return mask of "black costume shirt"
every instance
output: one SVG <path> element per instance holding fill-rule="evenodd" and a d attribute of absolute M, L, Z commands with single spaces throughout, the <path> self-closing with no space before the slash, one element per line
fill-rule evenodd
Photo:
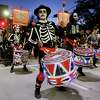
<path fill-rule="evenodd" d="M 34 44 L 37 44 L 37 40 L 38 41 L 42 42 L 44 47 L 55 47 L 57 40 L 57 35 L 59 38 L 60 34 L 59 31 L 55 24 L 53 23 L 55 22 L 46 21 L 48 22 L 44 23 L 38 22 L 34 28 L 33 27 L 30 35 L 29 40 L 29 41 Z"/>

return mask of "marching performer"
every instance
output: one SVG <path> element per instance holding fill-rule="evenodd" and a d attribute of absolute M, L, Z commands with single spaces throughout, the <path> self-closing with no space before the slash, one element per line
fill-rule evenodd
<path fill-rule="evenodd" d="M 32 28 L 31 33 L 29 37 L 29 42 L 34 45 L 34 46 L 38 48 L 39 64 L 40 65 L 39 74 L 37 75 L 35 87 L 35 96 L 36 98 L 40 98 L 41 96 L 40 91 L 41 85 L 43 82 L 45 77 L 44 75 L 44 71 L 42 70 L 44 70 L 42 66 L 41 59 L 44 57 L 45 53 L 39 49 L 42 47 L 44 47 L 55 48 L 57 44 L 56 45 L 57 41 L 57 36 L 58 38 L 60 34 L 59 33 L 58 29 L 54 23 L 55 22 L 48 21 L 47 19 L 50 13 L 51 13 L 51 9 L 49 7 L 42 5 L 39 6 L 39 7 L 34 10 L 34 14 L 37 16 L 38 20 L 38 21 L 35 26 L 36 27 Z"/>
<path fill-rule="evenodd" d="M 8 40 L 10 43 L 13 50 L 12 49 L 13 54 L 12 52 L 13 55 L 12 56 L 14 56 L 14 50 L 17 49 L 22 49 L 23 48 L 22 43 L 22 38 L 21 34 L 22 30 L 21 31 L 19 24 L 16 28 L 15 26 L 13 32 L 9 37 Z M 12 65 L 10 71 L 11 73 L 14 72 L 14 62 L 12 60 Z M 23 65 L 23 70 L 27 72 L 28 72 L 28 70 L 26 66 L 26 64 Z M 13 58 L 15 57 L 11 57 Z M 13 59 L 13 60 L 14 60 L 15 59 Z"/>

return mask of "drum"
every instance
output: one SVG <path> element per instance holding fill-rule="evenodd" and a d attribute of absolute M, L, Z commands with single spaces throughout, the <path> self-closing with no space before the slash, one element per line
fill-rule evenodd
<path fill-rule="evenodd" d="M 75 79 L 77 75 L 76 76 L 77 70 L 77 68 L 72 61 L 71 56 L 72 56 L 72 52 L 64 49 L 57 49 L 56 51 L 51 53 L 44 56 L 43 61 L 43 65 L 47 75 L 48 79 L 48 83 L 52 85 L 56 85 L 57 86 L 69 83 L 74 79 Z"/>
<path fill-rule="evenodd" d="M 94 54 L 93 49 L 87 48 L 77 47 L 79 48 L 74 48 L 73 54 L 74 53 L 73 55 L 75 56 L 73 56 L 74 62 L 77 66 L 89 66 L 93 65 L 93 58 Z"/>
<path fill-rule="evenodd" d="M 26 50 L 21 49 L 17 50 L 19 49 L 14 49 L 13 52 L 13 63 L 16 64 L 23 64 L 21 63 L 26 64 L 28 62 L 29 52 Z"/>
<path fill-rule="evenodd" d="M 96 58 L 100 60 L 100 48 L 96 50 Z"/>

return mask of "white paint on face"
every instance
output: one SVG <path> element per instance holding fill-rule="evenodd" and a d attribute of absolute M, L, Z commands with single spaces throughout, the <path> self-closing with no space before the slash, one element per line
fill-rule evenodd
<path fill-rule="evenodd" d="M 76 21 L 78 19 L 78 15 L 79 14 L 75 13 L 74 12 L 73 17 Z"/>
<path fill-rule="evenodd" d="M 47 10 L 45 9 L 40 9 L 38 13 L 40 20 L 46 20 L 47 16 Z"/>

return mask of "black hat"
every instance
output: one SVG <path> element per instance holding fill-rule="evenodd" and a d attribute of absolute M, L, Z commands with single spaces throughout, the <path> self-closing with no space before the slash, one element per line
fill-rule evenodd
<path fill-rule="evenodd" d="M 49 7 L 42 5 L 39 6 L 39 7 L 34 10 L 34 13 L 37 17 L 38 15 L 38 11 L 41 9 L 46 9 L 47 11 L 47 16 L 51 13 L 51 9 Z"/>

